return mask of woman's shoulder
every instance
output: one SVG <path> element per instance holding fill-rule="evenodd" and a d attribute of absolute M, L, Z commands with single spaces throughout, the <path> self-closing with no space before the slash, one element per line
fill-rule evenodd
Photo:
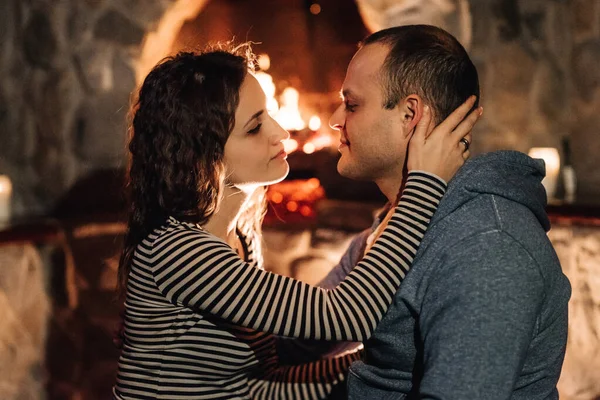
<path fill-rule="evenodd" d="M 195 223 L 180 220 L 174 217 L 170 216 L 162 226 L 153 231 L 149 238 L 153 245 L 153 247 L 176 242 L 186 242 L 193 241 L 211 243 L 209 242 L 221 243 L 222 241 L 218 238 L 205 230 L 199 225 Z"/>
<path fill-rule="evenodd" d="M 151 242 L 148 259 L 152 260 L 154 267 L 160 269 L 169 268 L 175 264 L 181 267 L 182 259 L 193 264 L 203 263 L 216 257 L 223 257 L 221 256 L 233 257 L 235 254 L 231 248 L 221 239 L 215 236 L 197 224 L 180 220 L 170 216 L 165 223 L 154 231 L 154 238 Z"/>

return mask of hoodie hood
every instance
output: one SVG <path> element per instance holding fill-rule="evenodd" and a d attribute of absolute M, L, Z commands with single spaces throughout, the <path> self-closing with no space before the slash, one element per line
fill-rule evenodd
<path fill-rule="evenodd" d="M 447 191 L 431 223 L 433 225 L 475 197 L 485 194 L 499 196 L 521 204 L 529 208 L 546 231 L 550 230 L 550 225 L 545 208 L 547 203 L 546 192 L 541 182 L 545 175 L 545 165 L 542 159 L 534 159 L 522 153 L 515 151 L 498 151 L 481 155 L 468 160 L 449 183 Z"/>

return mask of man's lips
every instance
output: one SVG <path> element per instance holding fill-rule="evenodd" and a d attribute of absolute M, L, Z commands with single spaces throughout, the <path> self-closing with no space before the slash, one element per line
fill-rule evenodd
<path fill-rule="evenodd" d="M 340 138 L 340 145 L 339 147 L 349 146 L 350 144 L 350 143 L 346 137 L 342 136 Z"/>

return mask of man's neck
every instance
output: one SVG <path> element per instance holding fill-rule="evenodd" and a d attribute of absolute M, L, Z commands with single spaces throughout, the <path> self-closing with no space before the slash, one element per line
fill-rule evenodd
<path fill-rule="evenodd" d="M 398 199 L 399 192 L 403 184 L 404 177 L 403 177 L 402 173 L 394 173 L 389 176 L 380 178 L 375 180 L 375 182 L 381 191 L 386 197 L 393 206 L 397 203 Z"/>
<path fill-rule="evenodd" d="M 251 195 L 251 192 L 249 193 L 232 186 L 227 186 L 223 189 L 222 198 L 218 211 L 204 224 L 204 228 L 209 232 L 227 242 L 235 233 L 238 218 L 245 203 Z"/>

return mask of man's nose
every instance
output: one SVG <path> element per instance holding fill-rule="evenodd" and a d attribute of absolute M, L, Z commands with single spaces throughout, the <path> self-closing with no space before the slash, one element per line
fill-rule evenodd
<path fill-rule="evenodd" d="M 338 107 L 331 116 L 329 122 L 329 126 L 333 129 L 337 130 L 341 130 L 343 127 L 345 122 L 344 118 L 343 109 L 343 104 L 341 104 Z"/>

